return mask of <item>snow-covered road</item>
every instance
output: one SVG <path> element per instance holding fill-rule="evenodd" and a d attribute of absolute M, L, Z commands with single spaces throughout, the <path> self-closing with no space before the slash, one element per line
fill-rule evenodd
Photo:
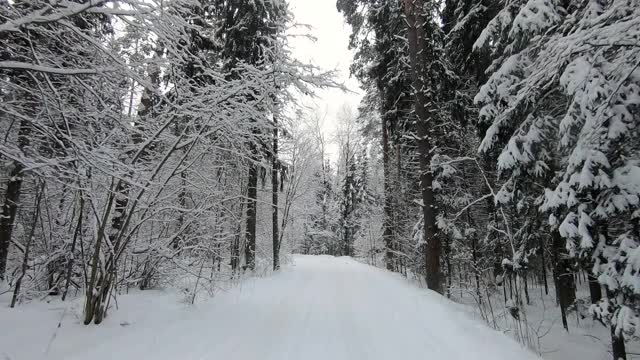
<path fill-rule="evenodd" d="M 46 357 L 85 360 L 140 360 L 144 359 L 163 360 L 306 360 L 447 359 L 527 360 L 538 358 L 506 336 L 472 320 L 441 296 L 412 286 L 399 276 L 345 258 L 297 256 L 293 265 L 268 278 L 252 280 L 241 287 L 220 295 L 212 301 L 192 309 L 179 311 L 180 315 L 161 314 L 150 320 L 131 323 L 106 329 L 92 328 L 94 335 L 89 341 L 80 341 L 65 349 L 56 347 L 55 342 L 65 343 L 68 339 L 55 339 L 53 348 Z M 13 360 L 22 360 L 19 356 L 9 358 Z"/>

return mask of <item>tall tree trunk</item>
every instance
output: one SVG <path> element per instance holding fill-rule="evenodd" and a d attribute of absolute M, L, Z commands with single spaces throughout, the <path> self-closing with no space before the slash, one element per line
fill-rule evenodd
<path fill-rule="evenodd" d="M 237 227 L 231 247 L 230 252 L 230 265 L 234 274 L 240 268 L 241 252 L 241 246 L 240 248 L 241 238 L 242 222 L 239 220 L 237 223 Z M 245 202 L 241 201 L 239 205 L 238 214 L 238 219 L 242 219 L 244 212 L 244 206 Z M 242 199 L 246 196 L 246 188 L 242 187 L 240 193 Z"/>
<path fill-rule="evenodd" d="M 626 360 L 627 358 L 624 338 L 622 334 L 616 335 L 614 326 L 611 326 L 612 350 L 613 360 Z"/>
<path fill-rule="evenodd" d="M 279 171 L 278 148 L 278 128 L 277 119 L 274 115 L 273 143 L 272 166 L 272 226 L 273 260 L 273 270 L 275 271 L 280 269 L 280 260 L 279 256 L 280 250 L 279 227 L 278 214 L 278 189 L 279 183 L 278 179 Z"/>
<path fill-rule="evenodd" d="M 19 162 L 15 161 L 10 172 L 5 194 L 5 200 L 2 209 L 2 214 L 0 217 L 0 280 L 4 280 L 7 262 L 9 246 L 12 239 L 13 229 L 18 207 L 21 193 L 22 179 L 22 171 L 24 168 Z"/>
<path fill-rule="evenodd" d="M 71 281 L 72 271 L 75 259 L 75 251 L 78 238 L 82 232 L 82 222 L 84 214 L 84 207 L 85 203 L 84 194 L 80 189 L 79 195 L 80 197 L 78 213 L 78 220 L 75 228 L 69 255 L 67 261 L 65 274 L 65 285 L 61 300 L 65 301 Z"/>
<path fill-rule="evenodd" d="M 176 231 L 180 233 L 173 242 L 173 249 L 179 249 L 183 247 L 186 239 L 183 235 L 185 232 L 182 228 L 185 222 L 185 217 L 184 215 L 187 210 L 187 178 L 186 169 L 183 169 L 180 173 L 180 184 L 181 189 L 178 195 L 178 200 L 180 207 L 177 219 Z M 176 136 L 180 136 L 177 133 Z"/>
<path fill-rule="evenodd" d="M 565 249 L 564 240 L 559 233 L 557 229 L 554 229 L 552 233 L 553 246 L 555 259 L 554 264 L 554 276 L 561 313 L 562 320 L 564 328 L 568 331 L 567 314 L 567 308 L 574 303 L 576 297 L 575 280 L 571 266 L 571 262 L 564 254 Z"/>
<path fill-rule="evenodd" d="M 240 263 L 240 239 L 241 225 L 239 222 L 237 232 L 234 236 L 233 242 L 231 248 L 231 255 L 230 264 L 233 272 L 236 272 L 238 270 Z"/>
<path fill-rule="evenodd" d="M 385 262 L 387 270 L 393 271 L 395 270 L 394 255 L 392 220 L 392 204 L 391 173 L 390 158 L 389 154 L 390 150 L 388 128 L 387 126 L 386 115 L 381 116 L 383 159 L 384 193 L 383 238 L 385 247 Z"/>
<path fill-rule="evenodd" d="M 474 277 L 476 288 L 476 294 L 480 303 L 482 303 L 482 297 L 480 287 L 480 274 L 478 262 L 477 240 L 474 233 L 472 240 L 472 262 Z"/>
<path fill-rule="evenodd" d="M 612 355 L 613 360 L 627 360 L 626 351 L 624 337 L 622 331 L 616 332 L 616 319 L 614 318 L 610 326 L 610 330 L 612 343 Z M 610 299 L 616 299 L 616 294 L 604 286 L 607 291 L 607 297 Z"/>
<path fill-rule="evenodd" d="M 592 274 L 591 270 L 589 270 L 588 275 L 588 281 L 590 293 L 590 299 L 592 304 L 595 304 L 599 302 L 602 298 L 602 289 L 597 277 Z"/>
<path fill-rule="evenodd" d="M 476 295 L 479 303 L 482 304 L 482 294 L 480 288 L 480 274 L 478 260 L 479 260 L 478 247 L 478 240 L 474 232 L 471 236 L 471 243 L 472 267 L 476 288 Z M 470 227 L 475 227 L 475 222 L 471 216 L 471 212 L 469 208 L 467 208 L 466 211 L 467 222 Z M 463 167 L 463 175 L 466 179 L 466 174 Z"/>
<path fill-rule="evenodd" d="M 40 209 L 40 201 L 42 197 L 44 190 L 44 182 L 36 191 L 36 199 L 34 205 L 33 220 L 32 218 L 31 228 L 28 236 L 26 245 L 24 253 L 23 262 L 21 268 L 21 273 L 16 282 L 10 306 L 11 308 L 15 307 L 21 288 L 22 281 L 28 269 L 28 263 L 30 251 L 35 232 L 35 230 L 38 220 Z"/>
<path fill-rule="evenodd" d="M 395 182 L 396 190 L 391 209 L 393 222 L 393 246 L 396 256 L 396 264 L 395 262 L 396 271 L 401 271 L 406 277 L 406 263 L 407 259 L 404 255 L 405 251 L 403 244 L 400 240 L 401 235 L 404 231 L 404 227 L 407 215 L 404 205 L 407 200 L 406 195 L 405 179 L 403 178 L 402 155 L 402 148 L 400 143 L 397 143 L 395 147 L 396 167 L 395 172 Z"/>
<path fill-rule="evenodd" d="M 84 310 L 84 324 L 87 325 L 93 321 L 96 315 L 97 307 L 99 306 L 100 300 L 103 275 L 102 268 L 100 264 L 100 253 L 105 231 L 107 220 L 110 216 L 115 196 L 115 192 L 111 192 L 108 197 L 106 206 L 106 210 L 100 222 L 99 221 L 100 226 L 97 232 L 96 240 L 91 260 L 91 269 L 85 292 L 86 292 Z"/>
<path fill-rule="evenodd" d="M 450 242 L 447 238 L 445 241 L 445 260 L 447 269 L 446 280 L 446 294 L 449 299 L 451 296 L 452 278 L 453 274 L 452 276 L 451 253 L 451 249 Z"/>
<path fill-rule="evenodd" d="M 545 295 L 548 295 L 549 292 L 548 287 L 546 262 L 544 242 L 542 236 L 539 236 L 539 244 L 541 252 L 541 269 L 542 273 L 541 275 L 543 280 L 545 292 Z"/>
<path fill-rule="evenodd" d="M 530 298 L 528 288 L 528 283 L 527 278 L 528 272 L 526 271 L 524 271 L 522 276 L 524 289 L 525 297 L 527 305 L 530 305 Z"/>
<path fill-rule="evenodd" d="M 93 254 L 91 276 L 86 294 L 84 316 L 85 314 L 84 324 L 87 325 L 93 321 L 96 324 L 100 324 L 106 315 L 106 305 L 108 301 L 108 297 L 111 291 L 112 281 L 115 275 L 116 263 L 115 255 L 119 249 L 121 236 L 120 235 L 125 221 L 127 208 L 129 201 L 129 185 L 122 180 L 116 180 L 116 185 L 114 191 L 110 196 L 107 209 L 110 209 L 112 204 L 115 203 L 113 207 L 113 216 L 111 220 L 111 228 L 108 232 L 109 243 L 112 247 L 109 252 L 109 256 L 102 266 L 100 264 L 102 260 L 100 255 L 102 243 L 102 228 L 98 234 Z M 109 215 L 109 211 L 104 215 L 102 227 L 106 226 L 106 220 Z"/>
<path fill-rule="evenodd" d="M 587 279 L 589 287 L 591 304 L 597 304 L 602 298 L 602 287 L 593 271 L 594 262 L 589 260 L 589 268 L 585 270 L 587 270 Z M 599 221 L 596 226 L 598 227 L 595 229 L 596 233 L 601 233 L 607 237 L 609 236 L 608 231 L 608 225 L 606 221 Z"/>
<path fill-rule="evenodd" d="M 12 168 L 8 175 L 8 180 L 5 192 L 4 203 L 2 206 L 2 212 L 0 216 L 0 281 L 4 280 L 7 263 L 9 247 L 12 239 L 14 224 L 19 204 L 24 174 L 24 166 L 18 161 L 13 161 Z M 20 128 L 18 132 L 18 145 L 23 151 L 29 144 L 30 126 L 24 119 L 20 123 Z"/>
<path fill-rule="evenodd" d="M 255 270 L 256 231 L 257 213 L 257 195 L 258 169 L 255 159 L 251 159 L 251 162 L 249 168 L 247 192 L 247 208 L 246 217 L 247 215 L 246 226 L 245 267 L 251 270 Z M 255 144 L 251 144 L 252 153 L 256 153 L 257 150 Z"/>
<path fill-rule="evenodd" d="M 434 99 L 426 94 L 436 89 L 429 89 L 433 85 L 428 82 L 429 77 L 427 71 L 426 61 L 434 55 L 424 28 L 427 19 L 424 18 L 424 0 L 404 0 L 404 7 L 408 28 L 408 34 L 409 52 L 412 71 L 413 88 L 415 95 L 415 110 L 417 117 L 418 151 L 421 174 L 420 181 L 424 222 L 425 260 L 426 283 L 429 289 L 443 293 L 443 282 L 440 262 L 442 250 L 441 240 L 438 235 L 436 225 L 437 207 L 432 186 L 433 175 L 431 169 L 432 150 L 430 125 L 434 119 L 432 109 L 427 108 L 432 104 Z"/>

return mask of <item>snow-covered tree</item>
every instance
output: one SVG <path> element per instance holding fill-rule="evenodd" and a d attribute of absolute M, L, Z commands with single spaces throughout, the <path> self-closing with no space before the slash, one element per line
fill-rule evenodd
<path fill-rule="evenodd" d="M 624 337 L 633 334 L 631 317 L 636 307 L 633 298 L 635 269 L 630 255 L 637 246 L 636 212 L 638 199 L 637 178 L 638 145 L 634 137 L 637 128 L 638 86 L 639 82 L 637 41 L 639 32 L 637 3 L 616 1 L 602 2 L 562 3 L 530 0 L 511 3 L 500 10 L 478 39 L 475 47 L 487 49 L 495 55 L 490 77 L 475 99 L 482 105 L 481 119 L 489 125 L 480 149 L 485 152 L 496 146 L 503 146 L 498 161 L 498 169 L 509 176 L 500 192 L 500 199 L 527 203 L 527 207 L 535 206 L 548 215 L 548 225 L 557 238 L 564 237 L 566 246 L 555 246 L 557 252 L 564 247 L 568 256 L 590 258 L 594 265 L 592 271 L 607 291 L 607 298 L 594 307 L 594 313 L 612 326 L 613 350 L 614 358 L 625 358 Z"/>
<path fill-rule="evenodd" d="M 3 159 L 3 215 L 0 224 L 0 272 L 18 300 L 44 294 L 65 296 L 73 287 L 85 293 L 84 322 L 101 323 L 117 294 L 133 285 L 146 290 L 184 274 L 197 275 L 197 280 L 186 288 L 192 302 L 201 282 L 213 286 L 215 277 L 233 276 L 240 263 L 246 209 L 243 201 L 251 187 L 244 186 L 247 172 L 255 168 L 257 180 L 269 153 L 277 161 L 273 129 L 284 128 L 297 120 L 280 109 L 294 105 L 300 93 L 311 94 L 315 86 L 335 86 L 330 74 L 293 59 L 286 32 L 292 21 L 286 2 L 240 3 L 177 0 L 158 2 L 128 2 L 123 9 L 117 1 L 55 3 L 23 2 L 2 3 L 0 71 L 1 83 L 0 121 L 6 132 L 0 148 Z M 300 155 L 288 155 L 295 164 L 282 175 L 284 203 L 276 206 L 282 215 L 274 254 L 292 220 L 290 208 L 297 198 L 306 167 Z M 253 243 L 245 247 L 248 265 L 253 265 Z M 212 269 L 208 277 L 203 274 L 203 267 Z M 265 8 L 256 12 L 253 5 Z"/>

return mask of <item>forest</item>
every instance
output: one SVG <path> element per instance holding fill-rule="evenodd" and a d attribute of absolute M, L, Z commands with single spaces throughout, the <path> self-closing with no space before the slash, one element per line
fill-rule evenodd
<path fill-rule="evenodd" d="M 300 255 L 347 257 L 397 274 L 405 280 L 465 306 L 488 327 L 508 335 L 543 358 L 548 341 L 561 341 L 590 321 L 586 336 L 597 338 L 605 358 L 631 359 L 640 352 L 637 329 L 640 312 L 640 8 L 639 0 L 341 0 L 329 0 L 349 27 L 350 75 L 359 81 L 363 94 L 358 108 L 342 105 L 330 134 L 326 130 L 327 114 L 304 103 L 319 91 L 350 92 L 333 71 L 298 59 L 291 44 L 299 36 L 314 41 L 314 29 L 296 21 L 288 0 L 0 0 L 0 305 L 12 309 L 39 303 L 75 303 L 79 324 L 96 326 L 118 312 L 119 297 L 161 289 L 179 289 L 183 302 L 191 304 L 226 291 L 254 278 L 286 275 Z M 562 356 L 582 359 L 570 343 Z M 13 326 L 0 321 L 1 334 Z"/>

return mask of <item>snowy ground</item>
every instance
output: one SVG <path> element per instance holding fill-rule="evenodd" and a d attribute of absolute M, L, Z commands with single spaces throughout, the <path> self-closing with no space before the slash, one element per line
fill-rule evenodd
<path fill-rule="evenodd" d="M 294 258 L 294 263 L 273 276 L 244 282 L 242 286 L 218 295 L 210 301 L 192 306 L 181 303 L 175 294 L 153 291 L 119 297 L 119 308 L 100 326 L 84 326 L 80 324 L 78 304 L 48 303 L 34 302 L 15 309 L 1 308 L 0 360 L 78 359 L 161 360 L 258 359 L 262 360 L 367 359 L 460 359 L 525 360 L 538 358 L 503 334 L 490 329 L 480 322 L 471 319 L 456 306 L 437 294 L 413 286 L 397 275 L 344 258 L 299 256 Z"/>

